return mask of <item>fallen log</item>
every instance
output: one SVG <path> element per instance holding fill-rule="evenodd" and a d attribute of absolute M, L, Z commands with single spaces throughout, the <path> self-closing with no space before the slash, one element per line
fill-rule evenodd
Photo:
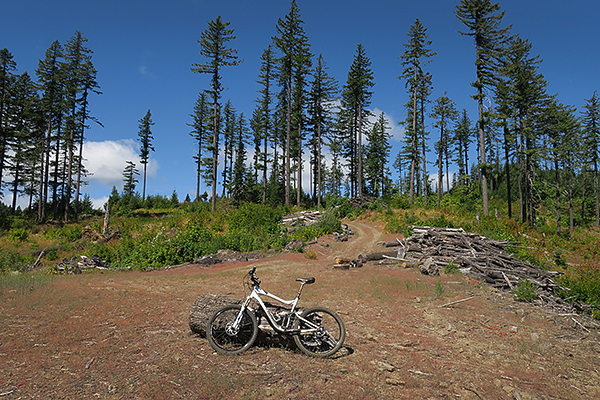
<path fill-rule="evenodd" d="M 189 316 L 189 328 L 195 333 L 205 336 L 206 334 L 206 326 L 210 317 L 220 308 L 226 305 L 233 304 L 241 304 L 243 300 L 233 296 L 227 295 L 203 294 L 196 299 L 191 308 Z"/>
<path fill-rule="evenodd" d="M 375 261 L 381 260 L 385 258 L 384 256 L 393 257 L 397 257 L 398 253 L 397 251 L 389 251 L 387 252 L 366 253 L 358 255 L 358 259 L 362 262 Z"/>
<path fill-rule="evenodd" d="M 204 294 L 198 297 L 194 302 L 191 308 L 189 316 L 189 326 L 191 331 L 206 338 L 206 327 L 211 316 L 218 310 L 226 305 L 235 304 L 241 304 L 243 300 L 234 296 L 228 295 Z M 276 334 L 268 323 L 264 317 L 259 322 L 259 333 L 255 344 L 270 345 L 284 345 L 294 347 L 293 340 L 288 339 Z M 276 313 L 285 309 L 280 306 L 265 302 L 266 305 L 272 313 Z"/>

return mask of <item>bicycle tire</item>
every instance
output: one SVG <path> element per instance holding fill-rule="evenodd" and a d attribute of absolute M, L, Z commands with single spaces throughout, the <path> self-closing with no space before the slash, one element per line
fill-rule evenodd
<path fill-rule="evenodd" d="M 216 311 L 211 317 L 208 322 L 206 332 L 206 336 L 212 348 L 218 353 L 231 355 L 240 353 L 248 349 L 254 342 L 258 334 L 258 325 L 254 313 L 247 309 L 243 313 L 238 332 L 227 332 L 228 325 L 235 321 L 241 309 L 241 305 L 227 305 Z"/>
<path fill-rule="evenodd" d="M 325 307 L 313 307 L 302 311 L 301 317 L 321 326 L 323 329 L 315 333 L 294 335 L 294 340 L 298 348 L 304 353 L 310 356 L 317 357 L 327 357 L 337 352 L 342 346 L 344 342 L 346 333 L 344 323 L 337 313 Z M 295 329 L 305 329 L 309 328 L 307 324 L 299 319 L 295 319 L 294 326 Z"/>

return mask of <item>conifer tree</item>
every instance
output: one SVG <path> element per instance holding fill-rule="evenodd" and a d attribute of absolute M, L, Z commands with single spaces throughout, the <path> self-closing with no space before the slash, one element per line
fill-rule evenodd
<path fill-rule="evenodd" d="M 484 100 L 487 95 L 486 90 L 495 86 L 498 78 L 498 70 L 504 49 L 509 40 L 508 32 L 512 26 L 501 28 L 501 23 L 505 11 L 500 12 L 500 7 L 498 3 L 493 3 L 489 0 L 461 0 L 460 4 L 456 6 L 455 16 L 468 28 L 466 32 L 458 31 L 463 35 L 470 36 L 475 44 L 476 54 L 475 64 L 476 68 L 476 80 L 471 84 L 477 89 L 477 94 L 472 96 L 477 101 L 478 109 L 479 152 L 480 156 L 482 198 L 483 212 L 485 216 L 489 216 L 488 181 L 488 171 L 486 155 L 486 130 L 487 116 L 484 110 Z"/>
<path fill-rule="evenodd" d="M 199 94 L 195 104 L 193 114 L 191 114 L 193 121 L 190 125 L 193 128 L 189 135 L 197 141 L 197 153 L 193 157 L 196 164 L 196 173 L 197 177 L 196 188 L 196 196 L 194 201 L 199 201 L 200 197 L 200 189 L 203 172 L 203 152 L 209 140 L 209 131 L 208 120 L 209 116 L 208 103 L 208 96 L 206 91 L 201 91 Z"/>
<path fill-rule="evenodd" d="M 89 116 L 87 106 L 87 96 L 90 91 L 97 92 L 98 85 L 95 80 L 96 72 L 91 62 L 92 50 L 84 46 L 87 41 L 80 31 L 76 31 L 74 36 L 70 38 L 65 46 L 64 61 L 61 65 L 65 86 L 65 96 L 67 111 L 64 119 L 65 129 L 65 182 L 63 182 L 63 193 L 64 221 L 66 222 L 69 217 L 74 168 L 77 178 L 76 182 L 80 182 L 81 173 L 83 168 L 81 156 L 86 120 Z M 76 183 L 75 203 L 78 202 L 79 195 L 78 188 Z M 79 156 L 75 156 L 75 149 L 78 145 L 79 151 Z M 75 207 L 75 219 L 78 211 Z"/>
<path fill-rule="evenodd" d="M 401 64 L 404 68 L 401 75 L 398 78 L 406 81 L 406 87 L 411 97 L 411 102 L 412 112 L 409 112 L 409 116 L 412 135 L 412 141 L 409 147 L 413 153 L 409 156 L 411 160 L 410 175 L 409 201 L 412 205 L 414 201 L 415 183 L 415 175 L 418 168 L 416 164 L 418 159 L 417 155 L 418 121 L 419 114 L 417 109 L 420 93 L 423 100 L 431 79 L 425 71 L 424 67 L 431 62 L 430 58 L 436 55 L 429 47 L 433 43 L 428 38 L 427 30 L 417 18 L 411 26 L 407 35 L 409 38 L 408 43 L 404 44 L 405 49 L 403 54 L 400 58 Z M 425 161 L 425 154 L 423 149 L 423 155 L 424 164 L 423 173 L 426 174 Z M 423 130 L 423 138 L 425 128 L 423 123 L 421 126 Z M 425 178 L 425 193 L 427 192 Z M 425 143 L 424 139 L 421 143 Z"/>
<path fill-rule="evenodd" d="M 35 187 L 35 182 L 27 182 L 30 178 L 36 179 L 39 159 L 39 143 L 42 137 L 42 128 L 37 110 L 38 97 L 36 91 L 36 86 L 27 72 L 23 72 L 14 82 L 11 92 L 12 96 L 9 115 L 10 127 L 9 139 L 6 143 L 11 148 L 7 164 L 7 171 L 12 178 L 10 183 L 12 195 L 12 212 L 15 213 L 18 196 L 24 192 L 26 186 Z"/>
<path fill-rule="evenodd" d="M 247 185 L 247 173 L 246 162 L 247 154 L 246 147 L 248 136 L 247 128 L 243 113 L 236 119 L 235 130 L 233 139 L 235 147 L 235 161 L 232 173 L 231 191 L 231 197 L 233 198 L 234 204 L 238 205 L 247 200 L 247 196 L 250 189 Z"/>
<path fill-rule="evenodd" d="M 340 117 L 343 121 L 342 123 L 346 132 L 344 146 L 350 172 L 349 176 L 351 196 L 362 195 L 363 184 L 362 173 L 362 164 L 363 160 L 362 147 L 362 134 L 365 129 L 368 122 L 369 110 L 373 93 L 370 89 L 374 85 L 370 59 L 366 56 L 366 51 L 362 44 L 358 44 L 355 56 L 348 75 L 347 81 L 342 90 L 341 107 L 342 108 Z"/>
<path fill-rule="evenodd" d="M 207 74 L 211 75 L 211 89 L 209 92 L 213 99 L 213 128 L 212 149 L 213 153 L 212 174 L 212 201 L 211 208 L 213 212 L 216 210 L 216 197 L 218 154 L 219 118 L 218 112 L 219 110 L 219 101 L 223 87 L 221 81 L 221 69 L 226 66 L 234 66 L 239 65 L 242 61 L 237 58 L 238 49 L 227 47 L 227 43 L 235 38 L 233 29 L 228 28 L 230 22 L 224 23 L 219 15 L 217 19 L 210 22 L 208 27 L 201 35 L 201 39 L 198 41 L 200 45 L 200 54 L 210 61 L 206 64 L 193 64 L 192 72 Z"/>
<path fill-rule="evenodd" d="M 38 222 L 46 222 L 46 207 L 48 200 L 48 191 L 50 184 L 51 155 L 53 151 L 58 158 L 61 136 L 62 114 L 64 106 L 64 100 L 63 70 L 60 65 L 63 55 L 63 49 L 58 41 L 54 41 L 46 51 L 44 59 L 39 61 L 36 71 L 39 88 L 42 92 L 39 112 L 43 114 L 45 125 L 45 139 L 42 145 L 40 164 L 40 173 L 38 209 Z M 52 200 L 54 204 L 53 208 L 57 204 L 56 181 L 58 165 L 57 158 L 54 164 L 55 169 Z M 54 149 L 51 147 L 54 142 Z"/>
<path fill-rule="evenodd" d="M 2 180 L 4 173 L 6 162 L 6 158 L 8 151 L 9 131 L 7 121 L 7 111 L 10 105 L 11 89 L 16 78 L 14 71 L 16 71 L 16 63 L 13 59 L 13 55 L 6 48 L 0 49 L 0 198 L 3 193 L 2 188 L 3 184 Z"/>
<path fill-rule="evenodd" d="M 223 133 L 222 137 L 224 157 L 222 176 L 223 181 L 222 196 L 224 197 L 229 194 L 228 190 L 231 185 L 233 172 L 234 152 L 234 148 L 236 145 L 235 138 L 234 140 L 237 120 L 237 116 L 236 111 L 232 104 L 230 98 L 226 103 L 223 109 L 223 121 L 224 119 Z"/>
<path fill-rule="evenodd" d="M 468 155 L 469 147 L 472 142 L 471 138 L 475 133 L 472 127 L 472 124 L 466 109 L 464 109 L 455 126 L 453 142 L 455 145 L 455 153 L 457 157 L 455 160 L 458 166 L 458 182 L 463 185 L 467 184 L 469 172 L 468 165 L 469 167 L 469 159 Z"/>
<path fill-rule="evenodd" d="M 328 67 L 323 59 L 323 55 L 319 55 L 313 75 L 313 80 L 309 97 L 309 108 L 310 120 L 313 130 L 313 142 L 314 170 L 315 174 L 317 206 L 321 207 L 321 202 L 323 189 L 322 184 L 323 177 L 322 176 L 322 148 L 324 136 L 328 136 L 333 122 L 331 117 L 332 111 L 332 103 L 338 91 L 338 85 L 334 78 L 329 76 L 327 72 Z"/>
<path fill-rule="evenodd" d="M 600 228 L 600 207 L 598 175 L 598 171 L 600 144 L 600 100 L 595 90 L 593 96 L 586 100 L 582 114 L 582 123 L 584 142 L 585 154 L 587 154 L 586 160 L 593 166 L 594 180 L 595 204 L 595 227 Z"/>
<path fill-rule="evenodd" d="M 440 206 L 443 190 L 443 168 L 444 156 L 448 151 L 450 144 L 449 130 L 450 132 L 449 124 L 458 118 L 458 114 L 454 102 L 446 96 L 446 91 L 444 95 L 437 99 L 434 104 L 432 112 L 430 116 L 436 120 L 433 126 L 440 130 L 440 139 L 436 142 L 436 147 L 438 154 L 438 177 L 437 200 L 437 206 Z"/>
<path fill-rule="evenodd" d="M 272 115 L 272 110 L 274 75 L 274 55 L 271 45 L 263 51 L 261 58 L 261 65 L 258 82 L 261 86 L 259 99 L 256 100 L 257 104 L 255 122 L 256 132 L 258 139 L 262 139 L 263 143 L 262 152 L 257 152 L 257 165 L 257 169 L 262 170 L 262 189 L 263 187 L 262 200 L 263 204 L 266 204 L 267 198 L 267 191 L 268 149 L 268 145 L 272 134 L 271 130 L 273 126 Z M 273 160 L 275 164 L 277 160 Z"/>
<path fill-rule="evenodd" d="M 544 109 L 547 105 L 549 98 L 546 92 L 547 84 L 542 74 L 538 72 L 537 68 L 541 61 L 538 56 L 530 56 L 532 45 L 526 40 L 516 37 L 507 49 L 505 63 L 501 73 L 505 76 L 507 88 L 502 90 L 508 90 L 509 105 L 502 110 L 511 113 L 511 118 L 514 122 L 513 127 L 513 135 L 519 141 L 517 154 L 520 166 L 520 174 L 519 185 L 521 218 L 523 222 L 529 222 L 532 226 L 536 226 L 536 212 L 539 196 L 536 192 L 535 178 L 534 173 L 540 155 L 539 134 L 537 128 Z"/>
<path fill-rule="evenodd" d="M 277 72 L 279 84 L 281 88 L 279 104 L 284 108 L 279 111 L 284 114 L 285 134 L 283 141 L 285 164 L 285 204 L 290 206 L 291 176 L 291 163 L 293 157 L 296 161 L 298 177 L 297 198 L 298 204 L 300 199 L 302 166 L 301 165 L 301 150 L 302 133 L 304 122 L 304 111 L 306 99 L 305 92 L 306 79 L 311 65 L 311 55 L 307 37 L 302 26 L 304 22 L 300 16 L 300 11 L 295 0 L 292 0 L 289 13 L 283 19 L 279 19 L 276 27 L 277 36 L 273 38 L 275 45 L 281 54 L 277 59 Z"/>
<path fill-rule="evenodd" d="M 139 173 L 138 168 L 137 170 L 136 165 L 133 161 L 127 160 L 126 165 L 123 172 L 123 180 L 124 184 L 123 191 L 127 196 L 133 196 L 135 191 L 136 185 L 140 181 L 136 177 Z"/>
<path fill-rule="evenodd" d="M 149 156 L 150 152 L 155 150 L 152 144 L 153 138 L 151 130 L 151 126 L 155 124 L 154 123 L 151 118 L 151 113 L 149 109 L 148 110 L 144 117 L 139 120 L 139 127 L 138 136 L 140 143 L 140 162 L 143 166 L 143 182 L 142 201 L 145 201 L 146 184 L 147 170 L 147 165 L 149 161 Z"/>
<path fill-rule="evenodd" d="M 365 146 L 365 160 L 364 167 L 366 186 L 369 194 L 378 197 L 386 192 L 387 180 L 387 164 L 391 147 L 389 143 L 389 135 L 388 131 L 390 128 L 383 112 L 382 112 L 370 131 L 366 134 L 367 143 Z"/>

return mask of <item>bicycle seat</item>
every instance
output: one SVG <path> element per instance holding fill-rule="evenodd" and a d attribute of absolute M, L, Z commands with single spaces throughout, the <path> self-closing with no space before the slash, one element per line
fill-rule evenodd
<path fill-rule="evenodd" d="M 309 278 L 298 278 L 295 280 L 303 283 L 306 284 L 311 284 L 315 282 L 315 278 L 313 277 Z"/>

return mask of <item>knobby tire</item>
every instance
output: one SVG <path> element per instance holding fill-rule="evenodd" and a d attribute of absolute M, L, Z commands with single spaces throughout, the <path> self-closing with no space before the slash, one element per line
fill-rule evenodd
<path fill-rule="evenodd" d="M 315 357 L 326 357 L 335 353 L 342 347 L 346 333 L 344 324 L 338 314 L 328 308 L 322 307 L 313 307 L 303 311 L 301 315 L 304 318 L 322 327 L 319 332 L 307 334 L 298 334 L 294 336 L 294 340 L 299 349 L 306 354 Z M 300 319 L 296 319 L 294 326 L 295 329 L 308 329 L 309 325 Z"/>
<path fill-rule="evenodd" d="M 209 320 L 206 331 L 207 338 L 212 348 L 219 353 L 224 354 L 238 354 L 248 349 L 254 342 L 258 334 L 258 325 L 255 314 L 247 308 L 244 312 L 240 324 L 239 331 L 234 334 L 226 330 L 227 326 L 235 321 L 241 309 L 241 305 L 228 305 L 216 311 Z"/>

